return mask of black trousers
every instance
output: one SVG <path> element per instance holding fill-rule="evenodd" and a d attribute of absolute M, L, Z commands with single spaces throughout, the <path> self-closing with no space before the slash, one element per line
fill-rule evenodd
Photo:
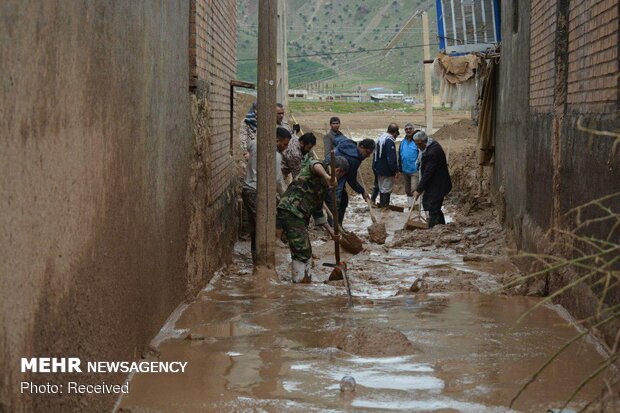
<path fill-rule="evenodd" d="M 443 203 L 444 197 L 427 200 L 427 196 L 423 196 L 422 202 L 424 209 L 428 212 L 429 216 L 428 226 L 431 228 L 438 224 L 445 224 L 445 218 L 441 209 Z"/>
<path fill-rule="evenodd" d="M 380 190 L 379 192 L 378 178 L 377 174 L 373 171 L 374 177 L 374 185 L 372 191 L 371 198 L 371 200 L 374 204 L 376 201 L 378 195 L 379 197 Z"/>
<path fill-rule="evenodd" d="M 344 217 L 349 200 L 347 192 L 345 187 L 341 193 L 340 198 L 338 201 L 337 210 L 338 208 L 338 218 L 340 225 L 342 225 Z M 326 199 L 326 204 L 330 211 L 332 211 L 332 199 L 331 192 L 328 192 Z M 332 219 L 328 217 L 329 224 L 333 227 L 333 223 Z"/>

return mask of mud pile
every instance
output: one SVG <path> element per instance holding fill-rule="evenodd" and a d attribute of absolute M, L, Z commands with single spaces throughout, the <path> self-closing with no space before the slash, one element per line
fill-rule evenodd
<path fill-rule="evenodd" d="M 413 345 L 401 331 L 393 328 L 385 328 L 373 326 L 363 326 L 365 327 L 348 328 L 344 328 L 335 331 L 333 338 L 327 342 L 328 346 L 335 347 L 346 352 L 361 356 L 378 357 L 400 356 L 405 355 L 414 354 L 415 350 Z"/>
<path fill-rule="evenodd" d="M 447 225 L 438 225 L 423 232 L 406 230 L 396 231 L 393 241 L 389 244 L 387 248 L 404 247 L 425 247 L 434 246 L 438 248 L 453 248 L 457 253 L 465 254 L 465 260 L 474 261 L 490 260 L 489 256 L 498 256 L 505 253 L 505 231 L 490 211 L 476 211 L 468 216 L 463 215 L 462 211 L 457 210 L 454 222 Z"/>
<path fill-rule="evenodd" d="M 445 142 L 447 140 L 451 138 L 454 139 L 462 139 L 475 138 L 477 135 L 477 127 L 471 120 L 467 119 L 463 119 L 454 123 L 443 126 L 432 135 L 434 139 L 440 139 Z"/>
<path fill-rule="evenodd" d="M 387 233 L 386 229 L 385 224 L 378 222 L 368 227 L 368 232 L 370 241 L 379 244 L 384 244 L 387 237 Z"/>

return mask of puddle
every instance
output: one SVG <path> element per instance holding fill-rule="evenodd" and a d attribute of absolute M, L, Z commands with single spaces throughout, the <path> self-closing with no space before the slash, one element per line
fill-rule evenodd
<path fill-rule="evenodd" d="M 449 248 L 390 248 L 366 243 L 367 249 L 354 257 L 342 254 L 348 264 L 355 306 L 347 309 L 344 286 L 323 284 L 330 272 L 320 263 L 333 261 L 332 244 L 324 241 L 312 243 L 315 254 L 314 283 L 310 285 L 292 285 L 283 280 L 270 283 L 268 294 L 258 293 L 249 266 L 247 242 L 237 244 L 235 264 L 219 276 L 180 316 L 173 328 L 203 335 L 206 340 L 192 341 L 170 337 L 159 345 L 161 361 L 188 360 L 187 374 L 135 374 L 130 385 L 130 393 L 121 400 L 120 406 L 140 411 L 176 412 L 265 411 L 321 412 L 364 411 L 414 411 L 506 412 L 511 399 L 538 368 L 578 331 L 555 306 L 543 306 L 520 325 L 515 326 L 516 320 L 539 299 L 482 294 L 499 286 L 493 268 L 500 270 L 504 264 L 463 262 L 462 256 Z M 590 342 L 584 341 L 572 347 L 538 378 L 515 405 L 516 411 L 542 411 L 559 407 L 585 377 L 604 359 Z M 340 330 L 374 330 L 373 344 L 391 339 L 381 329 L 397 330 L 413 345 L 409 354 L 381 357 L 356 355 L 330 345 Z M 598 382 L 585 387 L 569 408 L 577 408 L 598 394 Z M 357 214 L 351 212 L 344 224 L 361 234 L 368 223 Z M 288 249 L 279 248 L 277 270 L 282 279 L 288 276 Z M 339 381 L 345 375 L 352 375 L 358 384 L 354 393 L 340 394 Z M 422 278 L 431 287 L 416 294 L 402 294 L 416 278 Z M 471 284 L 473 292 L 456 292 Z M 362 207 L 352 200 L 353 208 Z"/>

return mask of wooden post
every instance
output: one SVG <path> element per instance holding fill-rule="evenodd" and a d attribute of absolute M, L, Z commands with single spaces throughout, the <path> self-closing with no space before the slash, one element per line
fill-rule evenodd
<path fill-rule="evenodd" d="M 288 107 L 288 73 L 287 50 L 287 15 L 286 0 L 277 0 L 278 4 L 278 11 L 277 54 L 277 100 L 286 107 Z"/>
<path fill-rule="evenodd" d="M 275 111 L 276 97 L 276 60 L 277 38 L 277 0 L 260 0 L 259 5 L 258 64 L 257 85 L 258 89 L 257 108 L 257 191 L 256 266 L 275 270 L 275 228 L 276 202 L 275 161 L 276 143 L 275 139 L 276 117 Z"/>
<path fill-rule="evenodd" d="M 433 131 L 433 116 L 432 111 L 433 99 L 432 90 L 431 71 L 432 69 L 430 65 L 424 64 L 424 71 L 425 106 L 426 118 L 426 131 L 428 135 L 432 135 Z M 423 30 L 424 60 L 431 60 L 429 41 L 430 42 L 428 15 L 425 11 L 422 15 Z"/>

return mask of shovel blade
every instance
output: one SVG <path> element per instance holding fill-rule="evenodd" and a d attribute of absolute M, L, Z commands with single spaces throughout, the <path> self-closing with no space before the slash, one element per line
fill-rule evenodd
<path fill-rule="evenodd" d="M 346 273 L 347 269 L 346 263 L 342 262 L 339 262 L 333 269 L 330 274 L 328 281 L 334 281 L 343 280 Z"/>
<path fill-rule="evenodd" d="M 422 229 L 420 230 L 428 229 L 428 224 L 419 220 L 409 220 L 406 225 L 405 228 L 407 230 L 411 230 Z"/>
<path fill-rule="evenodd" d="M 342 232 L 341 235 L 340 245 L 348 252 L 353 254 L 357 254 L 363 250 L 363 244 L 360 238 L 352 232 L 346 233 Z"/>

